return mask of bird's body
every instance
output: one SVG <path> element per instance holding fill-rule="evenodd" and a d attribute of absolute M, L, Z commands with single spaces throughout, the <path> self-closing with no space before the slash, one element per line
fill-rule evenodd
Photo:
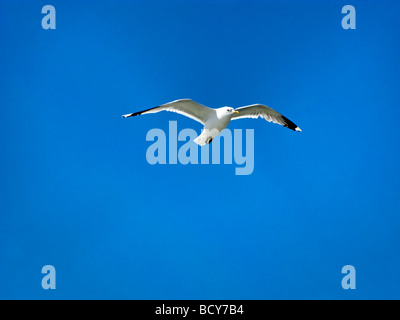
<path fill-rule="evenodd" d="M 225 108 L 220 108 L 215 110 L 215 114 L 212 116 L 205 122 L 203 131 L 194 141 L 200 145 L 208 144 L 223 130 L 228 126 L 234 113 L 230 114 Z"/>
<path fill-rule="evenodd" d="M 225 107 L 214 109 L 206 107 L 190 99 L 179 99 L 157 107 L 134 113 L 123 115 L 124 118 L 163 111 L 177 112 L 203 124 L 204 128 L 201 134 L 194 140 L 197 144 L 202 145 L 208 144 L 224 129 L 228 126 L 231 120 L 243 118 L 257 118 L 260 116 L 268 121 L 280 124 L 290 129 L 297 131 L 301 131 L 301 129 L 291 121 L 276 111 L 264 105 L 259 104 L 251 105 L 234 109 L 229 107 Z"/>

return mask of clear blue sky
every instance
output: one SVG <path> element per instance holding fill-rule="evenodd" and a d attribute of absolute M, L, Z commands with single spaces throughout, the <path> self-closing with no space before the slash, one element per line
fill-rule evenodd
<path fill-rule="evenodd" d="M 400 5 L 397 1 L 166 1 L 8 1 L 0 1 L 0 179 L 0 298 L 27 299 L 400 299 L 399 137 Z M 200 132 L 200 124 L 176 114 L 166 113 L 121 120 L 122 114 L 149 108 L 179 98 L 191 98 L 210 107 L 239 106 L 255 103 L 267 104 L 281 112 L 302 128 L 302 134 L 261 120 L 242 120 L 231 123 L 230 129 L 255 129 L 255 170 L 250 176 L 235 176 L 234 165 L 149 165 L 146 160 L 146 133 L 153 128 L 168 129 L 168 120 L 178 120 L 178 129 L 193 128 Z M 357 11 L 357 30 L 343 30 L 341 8 L 346 4 L 353 4 Z M 357 290 L 343 290 L 341 268 L 349 263 L 357 269 Z M 57 290 L 43 290 L 41 268 L 49 263 L 57 270 Z M 56 7 L 56 30 L 43 30 L 41 9 L 46 3 Z"/>

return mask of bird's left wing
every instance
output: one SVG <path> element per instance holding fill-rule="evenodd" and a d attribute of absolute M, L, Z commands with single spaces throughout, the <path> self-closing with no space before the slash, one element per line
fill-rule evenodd
<path fill-rule="evenodd" d="M 157 107 L 134 113 L 123 115 L 124 118 L 129 117 L 136 116 L 144 114 L 155 113 L 162 111 L 168 111 L 175 112 L 188 117 L 203 124 L 211 117 L 215 114 L 215 110 L 204 106 L 190 99 L 180 99 L 161 105 Z"/>
<path fill-rule="evenodd" d="M 234 120 L 244 118 L 256 118 L 261 117 L 270 122 L 276 123 L 284 126 L 295 131 L 302 131 L 299 127 L 290 120 L 281 114 L 269 107 L 264 105 L 258 104 L 254 104 L 252 105 L 246 106 L 234 109 L 240 113 L 236 114 L 236 112 L 231 119 Z"/>

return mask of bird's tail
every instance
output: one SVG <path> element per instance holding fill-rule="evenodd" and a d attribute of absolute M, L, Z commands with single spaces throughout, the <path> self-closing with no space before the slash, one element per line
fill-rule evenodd
<path fill-rule="evenodd" d="M 212 142 L 213 138 L 217 136 L 219 133 L 220 132 L 216 129 L 208 130 L 209 129 L 204 129 L 200 135 L 194 140 L 198 145 L 203 146 L 206 144 L 210 144 Z"/>
<path fill-rule="evenodd" d="M 204 146 L 210 138 L 211 137 L 209 137 L 203 133 L 201 134 L 195 139 L 194 138 L 194 142 L 201 146 Z M 211 139 L 212 141 L 212 138 Z"/>

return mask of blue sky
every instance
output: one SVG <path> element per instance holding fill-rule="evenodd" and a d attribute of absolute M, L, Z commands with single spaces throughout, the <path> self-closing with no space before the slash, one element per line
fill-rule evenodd
<path fill-rule="evenodd" d="M 400 71 L 399 18 L 400 3 L 393 1 L 173 1 L 25 1 L 0 1 L 0 132 L 1 136 L 0 237 L 0 299 L 400 299 L 399 214 L 399 136 L 398 127 L 400 96 L 398 88 Z M 146 160 L 146 133 L 153 128 L 168 130 L 168 120 L 178 120 L 178 129 L 195 128 L 200 134 L 201 125 L 177 114 L 166 113 L 121 120 L 122 114 L 149 108 L 179 98 L 191 98 L 210 107 L 239 106 L 255 103 L 268 104 L 303 128 L 301 134 L 259 119 L 231 122 L 229 129 L 255 129 L 255 169 L 250 176 L 235 176 L 234 165 L 149 165 Z M 49 263 L 57 269 L 57 290 L 43 290 L 41 268 Z M 357 30 L 343 30 L 341 7 L 354 4 L 357 14 Z M 354 265 L 357 273 L 357 290 L 342 290 L 343 265 Z M 41 9 L 46 3 L 56 7 L 56 30 L 43 30 Z"/>

